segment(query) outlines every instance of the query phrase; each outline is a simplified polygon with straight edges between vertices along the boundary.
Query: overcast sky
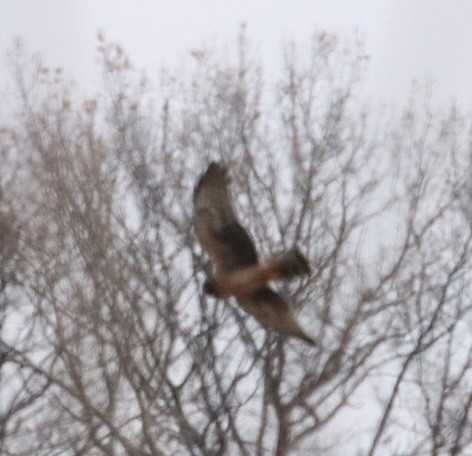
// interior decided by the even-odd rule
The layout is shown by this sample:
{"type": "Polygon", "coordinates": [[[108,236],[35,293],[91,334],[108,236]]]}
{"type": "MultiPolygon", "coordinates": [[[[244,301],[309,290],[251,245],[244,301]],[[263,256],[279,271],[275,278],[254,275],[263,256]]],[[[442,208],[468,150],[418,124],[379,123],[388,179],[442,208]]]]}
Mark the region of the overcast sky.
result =
{"type": "MultiPolygon", "coordinates": [[[[101,29],[110,40],[121,42],[137,66],[146,69],[151,78],[156,75],[160,67],[177,64],[185,58],[187,50],[206,44],[220,44],[224,47],[234,41],[241,23],[247,23],[248,34],[262,62],[269,68],[276,68],[281,59],[283,43],[291,40],[306,44],[314,31],[326,30],[349,38],[357,32],[365,39],[366,49],[371,58],[366,84],[373,98],[388,104],[403,99],[408,92],[412,79],[432,81],[435,94],[442,100],[454,98],[468,108],[472,101],[472,1],[466,0],[190,0],[0,0],[0,53],[5,55],[16,35],[22,37],[30,50],[42,53],[50,65],[64,67],[67,73],[85,86],[89,86],[97,75],[95,64],[96,32],[101,29]]],[[[5,81],[4,75],[0,69],[0,81],[5,81]]]]}

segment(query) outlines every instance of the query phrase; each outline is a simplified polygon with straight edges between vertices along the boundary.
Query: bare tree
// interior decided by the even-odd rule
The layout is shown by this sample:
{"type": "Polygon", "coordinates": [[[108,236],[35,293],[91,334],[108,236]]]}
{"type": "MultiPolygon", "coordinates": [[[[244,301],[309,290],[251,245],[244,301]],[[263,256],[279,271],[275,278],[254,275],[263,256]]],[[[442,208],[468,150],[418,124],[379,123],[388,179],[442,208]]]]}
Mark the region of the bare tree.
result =
{"type": "Polygon", "coordinates": [[[186,73],[165,71],[157,89],[133,67],[122,48],[98,36],[104,83],[100,96],[82,99],[62,74],[16,47],[12,67],[17,89],[17,111],[2,131],[10,133],[5,148],[15,152],[10,167],[0,168],[0,179],[9,179],[2,196],[9,204],[2,217],[13,228],[0,234],[2,287],[0,449],[5,454],[207,455],[228,454],[393,454],[465,454],[471,439],[469,373],[471,363],[468,331],[471,246],[468,186],[467,120],[455,109],[446,115],[434,112],[426,97],[414,97],[400,121],[377,132],[356,91],[367,63],[361,44],[345,43],[327,34],[315,35],[306,54],[289,48],[280,78],[268,88],[242,32],[235,55],[223,61],[209,50],[192,50],[186,73]],[[314,348],[264,330],[230,300],[217,300],[201,291],[211,265],[192,235],[192,190],[200,172],[215,158],[229,166],[239,214],[265,256],[299,244],[309,259],[314,273],[302,281],[280,286],[310,334],[320,343],[314,348]]]}

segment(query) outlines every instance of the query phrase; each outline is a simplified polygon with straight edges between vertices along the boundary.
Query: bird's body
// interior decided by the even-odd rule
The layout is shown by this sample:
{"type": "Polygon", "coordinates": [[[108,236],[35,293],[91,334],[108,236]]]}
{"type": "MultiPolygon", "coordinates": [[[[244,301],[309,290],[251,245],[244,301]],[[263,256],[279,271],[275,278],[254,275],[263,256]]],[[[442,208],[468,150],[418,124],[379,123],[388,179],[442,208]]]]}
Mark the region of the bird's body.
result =
{"type": "Polygon", "coordinates": [[[306,334],[296,320],[287,301],[279,294],[267,285],[268,281],[286,279],[309,272],[308,263],[297,249],[263,263],[259,262],[258,256],[253,241],[237,219],[230,195],[226,168],[218,163],[212,163],[198,181],[194,191],[194,227],[195,233],[204,250],[208,253],[214,266],[214,276],[206,284],[206,291],[218,296],[234,295],[239,305],[248,313],[252,315],[266,328],[278,331],[281,335],[297,337],[315,346],[315,341],[306,334]]]}

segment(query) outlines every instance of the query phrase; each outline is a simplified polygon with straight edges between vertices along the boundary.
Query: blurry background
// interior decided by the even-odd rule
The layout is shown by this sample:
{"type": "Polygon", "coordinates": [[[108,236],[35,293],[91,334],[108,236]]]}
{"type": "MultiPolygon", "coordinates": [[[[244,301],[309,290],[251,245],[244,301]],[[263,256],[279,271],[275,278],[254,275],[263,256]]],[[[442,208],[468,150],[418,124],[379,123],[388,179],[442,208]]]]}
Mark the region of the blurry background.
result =
{"type": "Polygon", "coordinates": [[[472,158],[470,150],[472,84],[472,3],[468,1],[307,1],[303,0],[209,1],[16,1],[0,0],[0,270],[0,455],[267,455],[373,455],[472,454],[472,158]],[[307,332],[320,343],[314,348],[265,330],[230,299],[223,302],[201,292],[210,264],[192,232],[193,186],[211,159],[228,164],[239,215],[263,256],[279,252],[297,243],[312,263],[312,276],[280,286],[307,332]]]}

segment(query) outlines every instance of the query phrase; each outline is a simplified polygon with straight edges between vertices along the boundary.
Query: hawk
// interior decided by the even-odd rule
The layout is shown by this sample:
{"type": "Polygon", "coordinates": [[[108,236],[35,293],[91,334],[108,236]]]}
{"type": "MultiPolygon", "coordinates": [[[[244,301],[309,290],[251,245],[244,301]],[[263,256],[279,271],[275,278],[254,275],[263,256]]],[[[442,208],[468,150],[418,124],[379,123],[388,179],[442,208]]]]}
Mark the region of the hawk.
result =
{"type": "Polygon", "coordinates": [[[252,239],[237,219],[230,194],[228,173],[226,167],[213,161],[199,179],[194,190],[194,230],[197,238],[202,247],[208,254],[213,264],[215,274],[204,283],[204,291],[217,297],[234,296],[240,307],[253,316],[266,328],[278,331],[281,335],[296,337],[315,346],[315,341],[305,333],[297,321],[288,303],[282,296],[267,285],[270,280],[286,280],[309,272],[309,266],[307,261],[297,248],[264,262],[260,262],[252,239]]]}

